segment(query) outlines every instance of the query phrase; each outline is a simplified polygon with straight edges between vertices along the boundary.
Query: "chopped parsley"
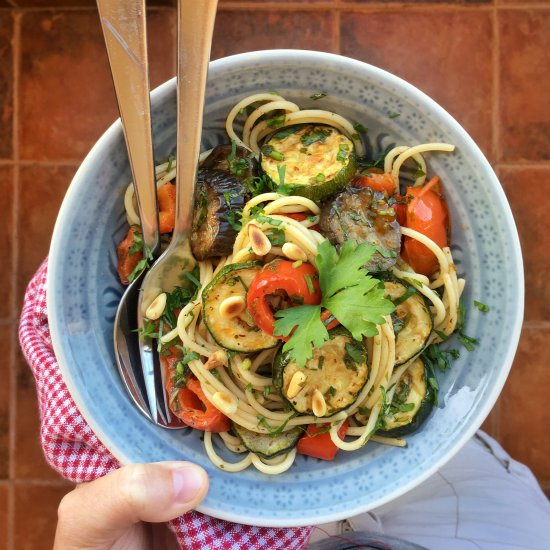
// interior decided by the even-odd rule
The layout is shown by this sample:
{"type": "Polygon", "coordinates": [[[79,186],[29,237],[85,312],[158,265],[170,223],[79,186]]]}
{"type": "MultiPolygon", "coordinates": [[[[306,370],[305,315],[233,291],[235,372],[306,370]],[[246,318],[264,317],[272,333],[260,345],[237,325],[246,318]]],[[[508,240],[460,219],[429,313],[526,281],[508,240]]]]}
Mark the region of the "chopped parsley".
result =
{"type": "Polygon", "coordinates": [[[319,142],[324,143],[327,137],[331,135],[332,131],[329,129],[325,129],[317,127],[301,136],[300,141],[304,146],[308,146],[314,143],[319,142]]]}
{"type": "Polygon", "coordinates": [[[129,284],[137,278],[150,266],[150,262],[154,259],[150,248],[145,242],[143,245],[144,257],[139,261],[137,263],[135,267],[128,277],[129,284]]]}
{"type": "Polygon", "coordinates": [[[130,257],[137,253],[141,253],[143,249],[144,243],[142,234],[139,230],[139,226],[131,226],[136,228],[133,233],[132,239],[132,244],[128,250],[130,257]]]}
{"type": "Polygon", "coordinates": [[[358,164],[360,168],[368,169],[371,168],[383,168],[385,159],[390,150],[395,147],[395,143],[387,145],[385,149],[377,154],[371,158],[363,157],[358,159],[358,164]]]}
{"type": "Polygon", "coordinates": [[[418,161],[416,159],[412,158],[416,166],[416,170],[413,174],[413,179],[416,180],[422,177],[426,176],[426,172],[422,169],[422,167],[418,161]]]}
{"type": "Polygon", "coordinates": [[[315,292],[315,288],[313,284],[312,280],[309,274],[305,274],[307,275],[304,275],[305,280],[308,287],[308,290],[310,294],[314,294],[315,292]]]}
{"type": "Polygon", "coordinates": [[[197,269],[192,272],[190,271],[184,272],[184,276],[193,284],[194,284],[197,289],[201,287],[201,284],[197,277],[199,276],[198,269],[197,269]]]}
{"type": "Polygon", "coordinates": [[[227,220],[230,226],[238,233],[242,228],[242,210],[231,210],[227,215],[227,220]]]}
{"type": "Polygon", "coordinates": [[[357,364],[362,364],[365,360],[364,353],[362,349],[351,343],[348,343],[345,345],[346,355],[350,357],[353,362],[357,364]]]}
{"type": "Polygon", "coordinates": [[[408,286],[403,294],[393,300],[392,301],[395,307],[399,306],[401,304],[407,300],[410,297],[415,294],[416,294],[416,291],[412,286],[408,286]]]}
{"type": "MultiPolygon", "coordinates": [[[[238,157],[237,154],[236,144],[235,140],[231,140],[231,151],[227,158],[230,172],[240,177],[244,176],[249,169],[249,165],[247,159],[242,157],[238,157]]],[[[226,199],[228,205],[231,203],[226,199]]]]}
{"type": "MultiPolygon", "coordinates": [[[[269,240],[272,246],[283,246],[285,243],[285,231],[282,229],[271,229],[265,233],[269,240]]],[[[276,221],[281,221],[279,220],[273,220],[276,221]]]]}
{"type": "Polygon", "coordinates": [[[283,153],[280,152],[275,150],[271,145],[267,144],[262,147],[261,151],[263,155],[267,156],[277,161],[283,161],[284,157],[283,153]]]}
{"type": "Polygon", "coordinates": [[[353,125],[354,130],[358,133],[368,133],[368,128],[359,123],[357,123],[353,125]]]}
{"type": "Polygon", "coordinates": [[[311,100],[318,100],[323,98],[327,96],[327,93],[325,92],[319,92],[312,94],[310,97],[311,100]]]}
{"type": "Polygon", "coordinates": [[[297,132],[301,127],[301,125],[293,125],[282,129],[280,131],[273,135],[272,140],[274,139],[275,140],[280,141],[293,134],[297,132]]]}
{"type": "Polygon", "coordinates": [[[476,300],[473,301],[474,305],[476,306],[478,310],[484,313],[490,312],[488,311],[490,310],[489,306],[476,300]]]}
{"type": "Polygon", "coordinates": [[[169,155],[167,159],[168,164],[166,169],[166,173],[169,173],[171,170],[172,169],[175,158],[173,155],[169,155]]]}
{"type": "Polygon", "coordinates": [[[260,424],[268,430],[270,436],[274,437],[280,434],[284,429],[289,421],[297,415],[292,413],[280,426],[273,426],[268,423],[264,416],[260,415],[257,417],[260,424]]]}
{"type": "Polygon", "coordinates": [[[283,114],[269,118],[265,120],[266,125],[270,128],[275,129],[281,128],[284,124],[286,120],[286,114],[283,114]]]}
{"type": "Polygon", "coordinates": [[[277,227],[282,225],[282,220],[278,220],[271,217],[260,214],[261,215],[256,215],[255,218],[258,222],[263,223],[267,223],[277,227]]]}
{"type": "Polygon", "coordinates": [[[292,191],[292,187],[285,184],[286,165],[278,165],[277,168],[279,180],[279,184],[276,190],[277,193],[285,195],[289,195],[292,191]]]}
{"type": "Polygon", "coordinates": [[[434,369],[437,368],[440,372],[444,372],[450,368],[451,368],[451,361],[456,359],[460,356],[460,352],[458,350],[454,349],[445,350],[441,348],[439,344],[432,344],[426,348],[421,357],[426,365],[428,362],[434,369]]]}
{"type": "Polygon", "coordinates": [[[344,143],[345,144],[340,144],[339,147],[338,152],[335,159],[342,163],[345,163],[346,160],[348,155],[347,154],[349,150],[349,145],[344,143]]]}
{"type": "Polygon", "coordinates": [[[268,192],[272,192],[276,190],[275,184],[270,178],[265,175],[262,175],[257,177],[250,177],[243,180],[243,182],[252,194],[254,196],[264,193],[268,192]]]}
{"type": "Polygon", "coordinates": [[[457,324],[458,340],[468,351],[472,351],[475,349],[475,345],[479,344],[479,342],[476,338],[469,336],[464,332],[465,318],[465,309],[462,303],[459,303],[457,324]]]}
{"type": "Polygon", "coordinates": [[[391,110],[388,114],[388,116],[391,120],[392,119],[396,118],[400,116],[400,113],[392,111],[391,110]]]}
{"type": "Polygon", "coordinates": [[[137,330],[139,336],[143,338],[157,338],[158,336],[157,328],[155,323],[151,321],[145,321],[143,327],[137,330]]]}
{"type": "Polygon", "coordinates": [[[199,283],[198,286],[193,281],[192,285],[188,285],[185,287],[175,287],[167,296],[166,306],[162,315],[162,319],[169,327],[171,329],[175,328],[177,321],[176,311],[182,308],[190,302],[196,294],[197,290],[200,286],[200,282],[196,278],[198,275],[198,266],[196,266],[193,274],[195,281],[199,283]]]}

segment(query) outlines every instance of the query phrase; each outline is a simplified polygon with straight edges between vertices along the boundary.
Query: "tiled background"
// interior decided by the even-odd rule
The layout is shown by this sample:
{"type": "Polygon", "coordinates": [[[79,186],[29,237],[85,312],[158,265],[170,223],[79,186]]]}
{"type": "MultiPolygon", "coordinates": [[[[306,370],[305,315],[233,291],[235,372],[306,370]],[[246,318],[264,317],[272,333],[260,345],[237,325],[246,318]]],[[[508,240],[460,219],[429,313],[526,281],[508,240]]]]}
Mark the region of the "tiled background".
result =
{"type": "MultiPolygon", "coordinates": [[[[484,426],[514,455],[532,468],[546,491],[550,493],[550,432],[545,404],[550,396],[550,371],[546,354],[550,335],[550,259],[549,248],[550,168],[550,0],[375,1],[325,0],[235,2],[221,0],[213,47],[213,58],[249,50],[285,47],[321,50],[343,54],[378,65],[412,82],[440,103],[465,126],[495,166],[514,211],[524,251],[527,285],[525,322],[517,358],[503,394],[484,426]]],[[[56,213],[73,174],[90,147],[118,114],[93,0],[0,0],[0,217],[3,229],[0,233],[0,345],[2,359],[0,365],[0,550],[51,549],[58,500],[70,487],[45,464],[38,442],[38,422],[33,380],[17,348],[16,327],[24,286],[47,252],[56,213]]],[[[153,86],[173,76],[175,64],[175,10],[172,1],[150,2],[149,19],[153,86]]]]}

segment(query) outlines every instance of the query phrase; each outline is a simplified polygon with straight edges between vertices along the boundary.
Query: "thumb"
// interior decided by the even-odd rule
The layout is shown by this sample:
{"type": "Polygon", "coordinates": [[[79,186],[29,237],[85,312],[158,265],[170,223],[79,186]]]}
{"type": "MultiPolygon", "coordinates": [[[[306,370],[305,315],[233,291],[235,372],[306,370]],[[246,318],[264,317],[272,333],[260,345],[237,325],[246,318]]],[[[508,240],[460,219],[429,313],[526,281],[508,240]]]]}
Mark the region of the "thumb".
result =
{"type": "Polygon", "coordinates": [[[206,472],[200,467],[188,462],[161,462],[148,464],[136,464],[123,467],[91,482],[82,485],[66,495],[61,501],[58,513],[59,520],[56,535],[56,548],[66,548],[76,544],[97,544],[115,540],[132,525],[140,521],[153,522],[163,522],[173,519],[195,507],[206,495],[208,488],[208,478],[206,472]]]}

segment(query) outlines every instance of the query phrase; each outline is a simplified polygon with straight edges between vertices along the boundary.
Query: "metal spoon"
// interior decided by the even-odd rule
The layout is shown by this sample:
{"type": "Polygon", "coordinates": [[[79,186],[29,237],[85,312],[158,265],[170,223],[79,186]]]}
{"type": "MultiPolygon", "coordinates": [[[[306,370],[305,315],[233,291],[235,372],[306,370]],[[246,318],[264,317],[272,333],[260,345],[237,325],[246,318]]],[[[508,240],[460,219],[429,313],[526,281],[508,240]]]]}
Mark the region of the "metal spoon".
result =
{"type": "MultiPolygon", "coordinates": [[[[184,286],[188,283],[185,273],[191,270],[196,262],[192,255],[190,245],[191,221],[193,205],[193,195],[200,149],[206,81],[212,36],[217,5],[217,0],[186,1],[179,0],[178,7],[177,123],[176,180],[176,215],[174,231],[170,245],[148,272],[143,282],[138,305],[138,326],[143,326],[145,312],[153,300],[162,292],[170,292],[177,286],[184,286]]],[[[167,400],[158,360],[158,356],[151,339],[140,336],[140,353],[145,375],[152,420],[160,425],[169,428],[181,428],[181,423],[171,415],[167,400]],[[156,380],[146,380],[150,372],[157,373],[156,380]],[[156,394],[150,394],[148,389],[156,387],[156,394]]]]}
{"type": "MultiPolygon", "coordinates": [[[[159,235],[151,124],[145,9],[145,0],[97,0],[98,8],[125,137],[138,207],[144,244],[144,254],[149,250],[155,258],[159,252],[159,235]]],[[[134,403],[144,415],[150,418],[147,402],[144,398],[144,379],[139,358],[137,327],[135,315],[139,290],[143,274],[131,283],[123,295],[116,314],[114,329],[114,343],[117,366],[123,381],[134,403]]]]}

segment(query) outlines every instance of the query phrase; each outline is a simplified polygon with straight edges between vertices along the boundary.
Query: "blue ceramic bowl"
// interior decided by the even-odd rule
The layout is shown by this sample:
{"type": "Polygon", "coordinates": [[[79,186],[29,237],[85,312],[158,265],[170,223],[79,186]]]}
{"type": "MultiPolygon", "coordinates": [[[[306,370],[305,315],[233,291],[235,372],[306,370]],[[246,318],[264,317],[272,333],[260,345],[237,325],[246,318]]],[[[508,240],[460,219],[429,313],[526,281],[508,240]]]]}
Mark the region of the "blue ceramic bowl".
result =
{"type": "MultiPolygon", "coordinates": [[[[115,247],[126,231],[122,194],[131,178],[121,126],[117,120],[95,145],[76,174],[63,203],[54,232],[50,256],[48,284],[48,305],[54,349],[67,385],[81,413],[102,442],[122,463],[185,459],[201,464],[211,476],[210,491],[198,510],[219,518],[265,526],[294,526],[333,521],[369,510],[406,492],[435,472],[465,444],[489,413],[504,384],[516,350],[523,313],[523,278],[521,254],[515,225],[503,191],[485,157],[460,125],[431,99],[406,82],[382,70],[351,59],[318,52],[276,50],[243,54],[211,62],[206,98],[203,149],[228,140],[223,129],[226,114],[238,100],[256,91],[275,90],[304,108],[327,108],[368,127],[369,147],[376,152],[389,143],[410,144],[440,141],[457,145],[454,154],[436,153],[426,156],[430,171],[442,177],[452,217],[453,251],[460,274],[468,278],[463,300],[467,307],[466,331],[481,342],[471,353],[463,350],[450,371],[439,375],[440,392],[439,406],[420,431],[410,437],[405,450],[368,443],[360,452],[340,452],[333,463],[300,456],[288,472],[271,478],[251,468],[238,474],[221,472],[209,462],[198,433],[191,430],[169,431],[154,427],[137,411],[126,394],[115,366],[112,337],[113,320],[123,289],[117,278],[115,247]],[[475,299],[491,306],[485,315],[472,306],[475,299]],[[328,97],[315,102],[310,99],[311,93],[325,91],[328,97]]],[[[175,80],[171,80],[152,93],[155,156],[158,162],[175,151],[175,80]]]]}

